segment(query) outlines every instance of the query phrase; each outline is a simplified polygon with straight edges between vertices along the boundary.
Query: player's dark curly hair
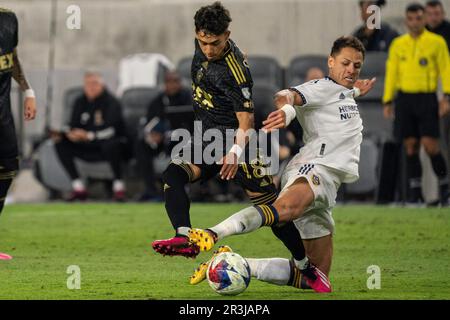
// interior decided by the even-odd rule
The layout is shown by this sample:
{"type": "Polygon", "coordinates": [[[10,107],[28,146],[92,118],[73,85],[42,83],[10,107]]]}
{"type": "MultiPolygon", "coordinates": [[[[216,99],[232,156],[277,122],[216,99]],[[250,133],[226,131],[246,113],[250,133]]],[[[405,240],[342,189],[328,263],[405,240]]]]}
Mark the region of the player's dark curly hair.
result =
{"type": "Polygon", "coordinates": [[[344,48],[349,47],[353,48],[362,53],[363,57],[364,60],[365,56],[365,50],[364,46],[361,41],[357,38],[353,36],[343,36],[334,41],[331,51],[330,55],[334,57],[344,48]]]}
{"type": "Polygon", "coordinates": [[[194,18],[195,22],[195,32],[203,31],[208,34],[219,35],[223,34],[228,28],[229,24],[232,20],[229,11],[223,7],[223,5],[218,1],[217,1],[210,5],[201,7],[195,14],[194,18]]]}

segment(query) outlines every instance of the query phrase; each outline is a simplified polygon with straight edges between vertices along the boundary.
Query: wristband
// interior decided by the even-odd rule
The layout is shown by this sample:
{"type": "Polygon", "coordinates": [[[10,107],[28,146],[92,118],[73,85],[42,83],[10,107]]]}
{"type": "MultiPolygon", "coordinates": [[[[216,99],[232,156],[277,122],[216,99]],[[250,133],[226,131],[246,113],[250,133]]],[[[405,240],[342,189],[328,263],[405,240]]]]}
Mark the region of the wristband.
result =
{"type": "Polygon", "coordinates": [[[24,93],[25,93],[25,97],[28,98],[35,98],[35,94],[33,89],[29,88],[30,89],[26,89],[24,93]]]}
{"type": "Polygon", "coordinates": [[[354,98],[355,98],[359,96],[360,96],[361,92],[359,88],[355,87],[354,86],[354,90],[353,88],[354,92],[353,94],[354,98]]]}
{"type": "Polygon", "coordinates": [[[230,150],[228,151],[234,153],[235,153],[238,159],[239,159],[243,151],[243,150],[238,144],[234,144],[230,150]]]}
{"type": "Polygon", "coordinates": [[[296,112],[293,106],[289,104],[285,104],[280,110],[281,110],[285,113],[286,117],[286,126],[288,126],[292,120],[296,117],[296,112]]]}

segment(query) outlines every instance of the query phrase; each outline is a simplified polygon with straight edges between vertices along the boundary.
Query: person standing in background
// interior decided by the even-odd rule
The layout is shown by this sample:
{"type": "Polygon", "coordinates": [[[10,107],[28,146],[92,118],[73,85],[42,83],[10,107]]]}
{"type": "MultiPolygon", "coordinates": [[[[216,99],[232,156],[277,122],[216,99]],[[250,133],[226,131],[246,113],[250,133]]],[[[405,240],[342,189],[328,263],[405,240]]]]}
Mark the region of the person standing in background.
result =
{"type": "Polygon", "coordinates": [[[422,202],[422,190],[421,183],[422,169],[419,157],[419,149],[421,144],[430,157],[433,169],[439,179],[440,199],[441,205],[448,205],[448,188],[447,167],[439,146],[439,117],[443,116],[449,112],[450,78],[450,65],[449,52],[444,39],[440,36],[430,32],[425,27],[425,8],[420,4],[409,4],[406,10],[406,25],[408,29],[407,33],[395,39],[392,43],[386,64],[386,74],[383,101],[384,106],[383,113],[386,118],[392,118],[394,114],[393,102],[395,97],[395,116],[398,126],[400,136],[406,149],[407,161],[408,192],[407,201],[416,204],[422,202]],[[437,97],[438,83],[439,78],[441,79],[446,99],[439,105],[437,97]]]}

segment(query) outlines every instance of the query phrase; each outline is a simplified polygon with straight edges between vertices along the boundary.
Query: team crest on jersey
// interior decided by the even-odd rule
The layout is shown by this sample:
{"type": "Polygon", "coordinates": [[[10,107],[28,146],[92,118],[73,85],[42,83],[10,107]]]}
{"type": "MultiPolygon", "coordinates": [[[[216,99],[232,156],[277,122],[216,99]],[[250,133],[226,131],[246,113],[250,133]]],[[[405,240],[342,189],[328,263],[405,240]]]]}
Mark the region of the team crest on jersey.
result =
{"type": "Polygon", "coordinates": [[[422,66],[426,66],[428,63],[428,62],[427,58],[422,58],[419,60],[419,64],[422,66]]]}
{"type": "Polygon", "coordinates": [[[197,82],[201,82],[200,81],[203,77],[204,73],[203,71],[203,67],[201,68],[197,71],[196,78],[197,82]]]}
{"type": "Polygon", "coordinates": [[[241,89],[243,95],[245,99],[249,100],[251,97],[250,89],[247,87],[245,87],[241,89]]]}
{"type": "Polygon", "coordinates": [[[318,176],[314,174],[312,177],[312,183],[317,186],[320,185],[320,180],[318,176]]]}

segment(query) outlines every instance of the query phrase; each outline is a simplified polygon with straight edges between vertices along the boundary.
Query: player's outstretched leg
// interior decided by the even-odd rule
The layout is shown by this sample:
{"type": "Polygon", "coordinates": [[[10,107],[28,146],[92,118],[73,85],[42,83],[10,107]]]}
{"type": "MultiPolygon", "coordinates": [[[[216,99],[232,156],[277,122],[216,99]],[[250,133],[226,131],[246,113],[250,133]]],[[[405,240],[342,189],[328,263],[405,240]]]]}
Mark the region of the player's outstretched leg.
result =
{"type": "Polygon", "coordinates": [[[195,270],[189,281],[191,285],[195,285],[205,280],[208,267],[209,263],[220,253],[225,252],[232,252],[232,250],[229,246],[225,245],[224,246],[220,246],[218,250],[214,252],[214,253],[211,258],[207,261],[200,264],[198,268],[196,269],[195,270]]]}
{"type": "Polygon", "coordinates": [[[190,243],[188,236],[188,232],[191,226],[189,213],[190,205],[190,201],[185,189],[185,187],[193,178],[193,173],[188,164],[177,162],[178,163],[171,162],[163,174],[164,187],[165,205],[167,213],[176,232],[175,237],[162,240],[155,240],[152,244],[153,249],[160,254],[172,256],[176,255],[195,258],[199,254],[199,249],[190,243]]]}
{"type": "Polygon", "coordinates": [[[287,285],[302,289],[312,289],[318,293],[326,293],[331,292],[331,285],[326,275],[322,273],[319,269],[306,260],[303,264],[298,261],[281,258],[257,259],[245,258],[249,264],[252,276],[259,280],[278,285],[287,285]]]}
{"type": "Polygon", "coordinates": [[[200,251],[207,251],[211,250],[216,242],[220,239],[233,234],[241,234],[251,232],[263,226],[270,226],[278,222],[278,211],[271,205],[259,205],[246,208],[236,213],[214,227],[207,229],[191,229],[189,232],[189,241],[198,247],[200,251]]]}

